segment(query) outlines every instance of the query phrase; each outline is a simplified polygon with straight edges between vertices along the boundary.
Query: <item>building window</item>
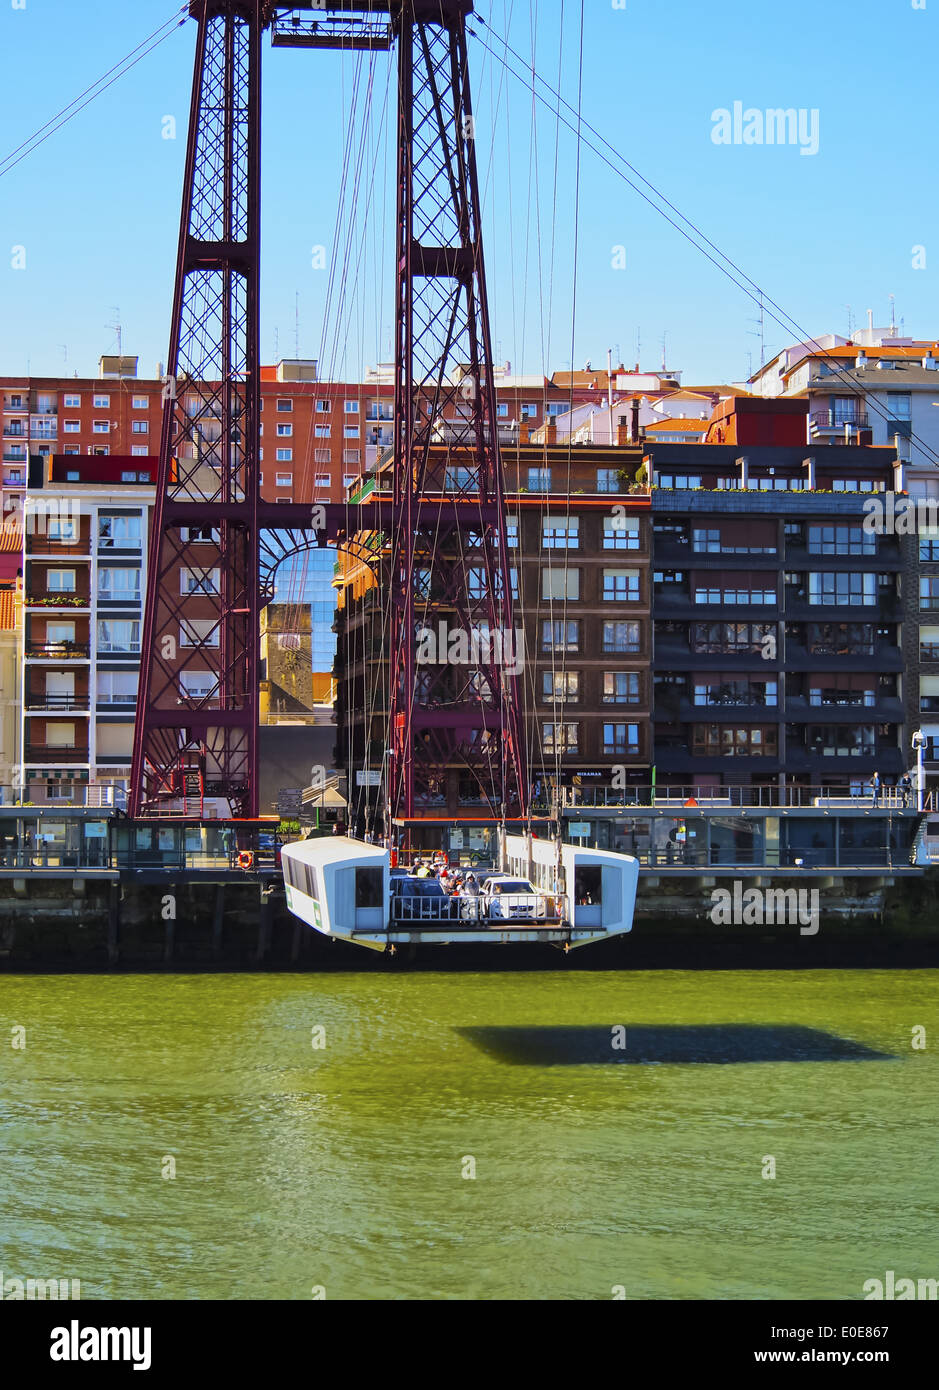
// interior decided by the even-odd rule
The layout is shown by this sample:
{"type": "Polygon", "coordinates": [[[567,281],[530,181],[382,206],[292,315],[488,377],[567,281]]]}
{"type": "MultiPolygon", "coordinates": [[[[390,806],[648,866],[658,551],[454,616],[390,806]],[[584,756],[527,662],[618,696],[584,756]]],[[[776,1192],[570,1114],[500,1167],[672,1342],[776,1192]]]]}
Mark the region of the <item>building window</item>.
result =
{"type": "Polygon", "coordinates": [[[875,573],[839,572],[813,572],[809,573],[809,605],[874,606],[877,602],[877,577],[875,573]]]}
{"type": "Polygon", "coordinates": [[[575,568],[571,569],[558,567],[542,570],[542,598],[546,600],[553,599],[575,601],[579,600],[580,578],[580,570],[575,568]]]}
{"type": "Polygon", "coordinates": [[[183,618],[180,623],[180,645],[184,647],[193,647],[200,646],[219,647],[219,623],[212,619],[183,618]]]}
{"type": "Polygon", "coordinates": [[[360,449],[354,448],[345,448],[343,451],[343,463],[348,465],[351,464],[358,465],[361,461],[361,453],[360,449]]]}
{"type": "Polygon", "coordinates": [[[542,694],[543,700],[552,703],[577,703],[580,698],[580,672],[548,672],[542,673],[542,694]]]}
{"type": "Polygon", "coordinates": [[[542,520],[542,545],[544,549],[577,549],[579,545],[579,518],[573,517],[563,518],[547,517],[542,520]]]}
{"type": "Polygon", "coordinates": [[[132,408],[136,410],[144,410],[148,408],[149,402],[148,398],[144,396],[134,396],[132,399],[132,408]]]}
{"type": "Polygon", "coordinates": [[[876,535],[866,533],[861,525],[810,525],[808,529],[808,554],[823,556],[848,555],[875,555],[877,548],[876,535]]]}
{"type": "Polygon", "coordinates": [[[315,425],[315,437],[321,439],[327,439],[331,437],[331,427],[328,425],[315,425]]]}
{"type": "Polygon", "coordinates": [[[832,479],[831,488],[832,492],[867,493],[876,493],[885,491],[886,485],[884,481],[867,478],[868,479],[832,479]]]}
{"type": "Polygon", "coordinates": [[[292,473],[279,472],[275,474],[275,485],[279,487],[291,487],[293,479],[292,473]]]}
{"type": "Polygon", "coordinates": [[[327,399],[319,399],[316,403],[316,409],[317,413],[329,413],[331,409],[331,402],[327,399]]]}
{"type": "Polygon", "coordinates": [[[131,452],[132,456],[139,457],[144,457],[148,455],[148,450],[147,446],[133,446],[131,452]]]}
{"type": "Polygon", "coordinates": [[[777,751],[777,729],[773,726],[765,728],[741,727],[730,727],[718,725],[697,725],[693,727],[692,748],[694,756],[706,757],[723,756],[774,757],[777,751]]]}
{"type": "Polygon", "coordinates": [[[528,491],[533,492],[549,492],[551,483],[551,469],[544,467],[529,467],[528,472],[528,491]]]}
{"type": "Polygon", "coordinates": [[[692,624],[691,650],[698,654],[731,654],[758,653],[762,655],[765,649],[775,656],[776,625],[744,622],[712,622],[692,624]]]}
{"type": "Polygon", "coordinates": [[[105,395],[95,394],[93,397],[93,407],[96,409],[110,409],[110,395],[105,395]]]}
{"type": "Polygon", "coordinates": [[[357,475],[343,475],[343,487],[347,489],[357,482],[357,475]]]}
{"type": "Polygon", "coordinates": [[[876,750],[876,735],[874,726],[855,725],[841,726],[834,725],[814,726],[809,725],[806,729],[806,749],[817,756],[849,756],[872,757],[876,750]]]}
{"type": "Polygon", "coordinates": [[[694,590],[694,604],[719,605],[774,605],[778,602],[775,587],[760,587],[759,577],[741,573],[736,581],[727,579],[713,583],[706,582],[697,584],[694,590]]]}
{"type": "Polygon", "coordinates": [[[634,551],[640,549],[640,526],[638,517],[634,517],[617,515],[613,517],[605,517],[603,525],[603,548],[607,550],[621,550],[634,551]]]}
{"type": "Polygon", "coordinates": [[[603,678],[603,693],[602,700],[604,704],[639,704],[641,700],[640,674],[638,672],[617,671],[613,672],[605,672],[603,678]]]}
{"type": "Polygon", "coordinates": [[[141,515],[117,515],[106,513],[98,513],[98,540],[99,548],[116,548],[141,549],[141,515]]]}
{"type": "Polygon", "coordinates": [[[508,404],[504,402],[497,403],[497,418],[504,419],[508,417],[509,409],[508,404]]]}
{"type": "Polygon", "coordinates": [[[637,757],[639,753],[639,724],[615,723],[603,723],[603,751],[605,755],[623,754],[637,757]]]}
{"type": "Polygon", "coordinates": [[[542,651],[579,651],[579,620],[544,620],[542,624],[542,651]]]}
{"type": "Polygon", "coordinates": [[[345,439],[358,439],[360,436],[360,429],[358,425],[351,426],[345,426],[343,431],[345,439]]]}
{"type": "Polygon", "coordinates": [[[360,410],[360,405],[357,400],[344,400],[344,412],[346,415],[353,414],[358,414],[360,410]]]}
{"type": "Polygon", "coordinates": [[[135,703],[137,698],[139,674],[137,671],[117,671],[115,672],[97,672],[97,681],[96,700],[98,704],[120,704],[129,705],[135,703]]]}
{"type": "Polygon", "coordinates": [[[331,462],[332,454],[330,449],[319,448],[314,450],[314,462],[317,464],[327,464],[331,462]]]}
{"type": "Polygon", "coordinates": [[[327,489],[331,487],[331,475],[327,474],[317,474],[315,478],[315,489],[327,489]]]}
{"type": "Polygon", "coordinates": [[[603,573],[603,589],[602,596],[604,601],[627,602],[638,602],[640,598],[640,575],[638,570],[630,569],[612,569],[604,568],[603,573]]]}
{"type": "Polygon", "coordinates": [[[149,433],[149,425],[147,421],[142,420],[140,421],[136,420],[132,422],[132,433],[139,435],[149,433]]]}
{"type": "Polygon", "coordinates": [[[597,470],[597,493],[619,493],[622,489],[619,469],[601,468],[597,470]]]}
{"type": "Polygon", "coordinates": [[[604,653],[638,653],[640,649],[640,624],[636,621],[604,621],[602,635],[602,649],[604,653]]]}
{"type": "Polygon", "coordinates": [[[93,423],[93,432],[100,434],[110,432],[110,422],[106,420],[95,420],[93,423]]]}
{"type": "Polygon", "coordinates": [[[575,723],[546,723],[542,725],[543,741],[543,750],[545,754],[576,754],[578,750],[578,741],[579,725],[575,723]]]}
{"type": "Polygon", "coordinates": [[[140,620],[124,620],[102,619],[97,622],[97,647],[99,653],[140,653],[140,620]]]}
{"type": "Polygon", "coordinates": [[[184,670],[179,672],[180,690],[183,698],[194,701],[202,701],[218,695],[219,683],[218,677],[211,671],[200,671],[184,670]]]}
{"type": "Polygon", "coordinates": [[[276,427],[278,437],[292,437],[293,433],[293,427],[292,423],[278,423],[276,427]]]}
{"type": "Polygon", "coordinates": [[[48,593],[53,594],[65,593],[72,594],[76,593],[76,571],[72,569],[51,569],[46,572],[46,588],[48,593]]]}
{"type": "Polygon", "coordinates": [[[777,703],[777,683],[776,679],[751,681],[750,677],[731,674],[710,674],[695,680],[693,703],[699,706],[761,705],[775,707],[777,703]]]}
{"type": "Polygon", "coordinates": [[[506,517],[506,543],[508,548],[518,548],[518,521],[517,517],[506,517]]]}
{"type": "Polygon", "coordinates": [[[523,422],[528,422],[537,418],[538,414],[538,405],[535,403],[525,403],[521,405],[521,418],[523,422]]]}
{"type": "Polygon", "coordinates": [[[76,748],[75,730],[76,725],[72,722],[46,722],[46,748],[76,748]]]}
{"type": "Polygon", "coordinates": [[[939,609],[939,576],[920,576],[920,609],[939,609]]]}
{"type": "Polygon", "coordinates": [[[209,570],[182,568],[180,572],[180,595],[201,594],[218,594],[220,570],[215,568],[209,570]]]}
{"type": "Polygon", "coordinates": [[[277,413],[293,413],[293,403],[291,399],[277,398],[277,413]]]}
{"type": "Polygon", "coordinates": [[[76,420],[65,420],[63,424],[64,433],[80,433],[80,422],[76,420]]]}
{"type": "Polygon", "coordinates": [[[900,421],[910,421],[912,414],[912,397],[910,392],[888,392],[886,396],[886,405],[887,413],[892,419],[900,421]]]}
{"type": "Polygon", "coordinates": [[[71,544],[78,540],[77,522],[71,518],[65,518],[49,517],[47,521],[46,533],[48,540],[71,544]]]}
{"type": "Polygon", "coordinates": [[[125,567],[103,567],[98,569],[98,599],[104,601],[140,601],[140,569],[125,567]]]}
{"type": "Polygon", "coordinates": [[[919,546],[919,557],[921,562],[939,562],[939,537],[931,537],[927,539],[921,538],[919,546]]]}
{"type": "Polygon", "coordinates": [[[277,462],[292,462],[293,458],[293,452],[291,448],[282,448],[276,450],[275,456],[277,462]]]}
{"type": "Polygon", "coordinates": [[[63,407],[71,409],[81,409],[81,399],[80,395],[72,394],[65,394],[63,398],[63,407]]]}
{"type": "Polygon", "coordinates": [[[212,543],[217,545],[220,540],[220,530],[208,524],[198,526],[182,528],[182,535],[186,544],[201,543],[212,543]]]}

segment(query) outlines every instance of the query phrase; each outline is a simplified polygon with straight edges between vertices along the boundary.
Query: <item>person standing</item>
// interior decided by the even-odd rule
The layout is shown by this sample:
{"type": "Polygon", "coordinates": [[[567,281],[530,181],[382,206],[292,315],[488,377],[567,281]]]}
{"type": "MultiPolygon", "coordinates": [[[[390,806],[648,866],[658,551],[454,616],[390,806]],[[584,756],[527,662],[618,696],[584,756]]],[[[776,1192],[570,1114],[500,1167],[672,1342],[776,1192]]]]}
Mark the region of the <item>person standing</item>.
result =
{"type": "Polygon", "coordinates": [[[875,807],[879,806],[880,801],[881,781],[879,772],[875,771],[872,777],[870,785],[873,804],[875,807]]]}

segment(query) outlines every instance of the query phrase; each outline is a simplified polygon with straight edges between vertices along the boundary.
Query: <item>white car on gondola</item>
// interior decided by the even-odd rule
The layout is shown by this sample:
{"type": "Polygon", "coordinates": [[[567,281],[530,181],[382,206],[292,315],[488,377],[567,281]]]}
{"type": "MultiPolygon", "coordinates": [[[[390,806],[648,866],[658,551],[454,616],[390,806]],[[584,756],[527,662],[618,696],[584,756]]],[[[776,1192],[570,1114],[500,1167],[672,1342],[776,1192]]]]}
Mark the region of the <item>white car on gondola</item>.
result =
{"type": "Polygon", "coordinates": [[[548,915],[548,899],[527,880],[506,874],[490,875],[482,883],[479,896],[480,916],[496,922],[516,921],[531,922],[546,919],[548,915]]]}

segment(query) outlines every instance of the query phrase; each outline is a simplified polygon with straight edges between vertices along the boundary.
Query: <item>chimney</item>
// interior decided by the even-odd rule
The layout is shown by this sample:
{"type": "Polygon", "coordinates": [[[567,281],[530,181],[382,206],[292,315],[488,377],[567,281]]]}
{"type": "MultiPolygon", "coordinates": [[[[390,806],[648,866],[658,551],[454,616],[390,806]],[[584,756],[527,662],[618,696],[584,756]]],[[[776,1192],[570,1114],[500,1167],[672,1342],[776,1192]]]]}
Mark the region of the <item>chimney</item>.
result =
{"type": "Polygon", "coordinates": [[[522,422],[519,427],[518,438],[519,445],[527,445],[530,441],[530,425],[526,422],[522,422]]]}
{"type": "Polygon", "coordinates": [[[550,420],[545,423],[545,442],[546,446],[557,445],[557,425],[555,420],[550,420]]]}
{"type": "Polygon", "coordinates": [[[926,354],[922,360],[922,366],[924,370],[937,370],[937,360],[932,351],[932,349],[927,349],[926,354]]]}
{"type": "Polygon", "coordinates": [[[858,354],[855,361],[855,370],[862,370],[866,368],[868,361],[866,353],[862,350],[858,354]]]}
{"type": "Polygon", "coordinates": [[[630,402],[631,420],[631,427],[630,438],[633,443],[639,443],[641,437],[639,420],[640,410],[640,401],[638,397],[633,397],[630,402]]]}
{"type": "Polygon", "coordinates": [[[616,434],[616,447],[620,448],[627,447],[631,441],[630,428],[626,416],[619,416],[616,434]]]}

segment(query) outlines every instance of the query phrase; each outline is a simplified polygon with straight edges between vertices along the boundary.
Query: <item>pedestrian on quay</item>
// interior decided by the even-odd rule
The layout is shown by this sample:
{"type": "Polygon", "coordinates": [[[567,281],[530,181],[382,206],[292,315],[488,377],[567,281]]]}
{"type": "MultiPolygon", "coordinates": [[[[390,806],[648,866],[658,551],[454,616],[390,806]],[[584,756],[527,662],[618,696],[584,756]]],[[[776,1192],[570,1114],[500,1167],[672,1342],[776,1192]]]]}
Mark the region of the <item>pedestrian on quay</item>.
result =
{"type": "Polygon", "coordinates": [[[903,797],[903,803],[905,809],[909,806],[912,787],[912,781],[909,773],[905,773],[900,780],[899,787],[903,797]]]}
{"type": "Polygon", "coordinates": [[[880,802],[881,780],[879,772],[875,771],[870,781],[871,794],[874,807],[879,806],[880,802]]]}

